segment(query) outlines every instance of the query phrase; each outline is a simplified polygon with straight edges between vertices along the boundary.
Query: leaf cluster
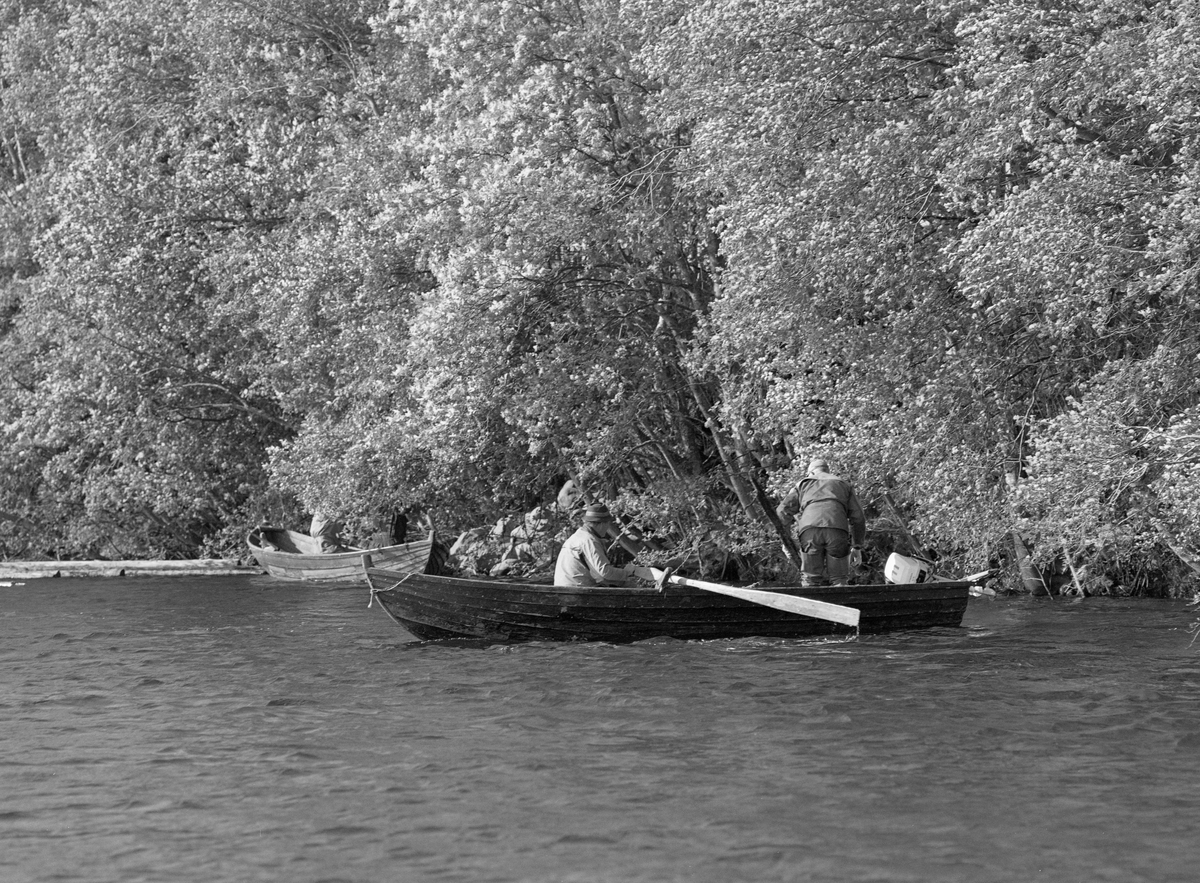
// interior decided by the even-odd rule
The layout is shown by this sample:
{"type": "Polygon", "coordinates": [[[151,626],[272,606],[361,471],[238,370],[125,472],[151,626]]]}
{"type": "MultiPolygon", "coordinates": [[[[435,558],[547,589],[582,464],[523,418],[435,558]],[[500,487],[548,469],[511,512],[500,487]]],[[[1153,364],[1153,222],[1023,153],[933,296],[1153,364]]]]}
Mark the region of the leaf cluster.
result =
{"type": "Polygon", "coordinates": [[[1038,565],[1073,570],[1081,591],[1187,591],[1180,555],[1196,544],[1198,138],[1200,15],[1189,1],[769,0],[455,0],[267,0],[45,0],[0,4],[0,461],[0,555],[240,554],[243,530],[262,519],[302,528],[306,511],[334,511],[366,532],[381,509],[422,506],[449,533],[552,503],[566,480],[616,508],[658,545],[760,576],[784,570],[774,506],[811,455],[828,456],[860,489],[881,552],[899,536],[889,504],[949,571],[1012,562],[1015,547],[1032,544],[1038,565]]]}

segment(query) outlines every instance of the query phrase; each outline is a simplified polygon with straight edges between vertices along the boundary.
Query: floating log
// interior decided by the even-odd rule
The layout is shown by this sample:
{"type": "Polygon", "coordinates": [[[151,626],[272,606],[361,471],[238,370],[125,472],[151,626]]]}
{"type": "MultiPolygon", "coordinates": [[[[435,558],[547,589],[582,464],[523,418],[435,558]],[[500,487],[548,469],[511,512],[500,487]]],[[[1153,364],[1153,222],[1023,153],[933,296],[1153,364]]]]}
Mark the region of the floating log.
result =
{"type": "Polygon", "coordinates": [[[241,565],[230,559],[189,559],[185,560],[92,560],[70,561],[55,560],[43,561],[0,561],[0,578],[9,579],[68,577],[194,576],[258,575],[264,572],[259,567],[241,565]]]}

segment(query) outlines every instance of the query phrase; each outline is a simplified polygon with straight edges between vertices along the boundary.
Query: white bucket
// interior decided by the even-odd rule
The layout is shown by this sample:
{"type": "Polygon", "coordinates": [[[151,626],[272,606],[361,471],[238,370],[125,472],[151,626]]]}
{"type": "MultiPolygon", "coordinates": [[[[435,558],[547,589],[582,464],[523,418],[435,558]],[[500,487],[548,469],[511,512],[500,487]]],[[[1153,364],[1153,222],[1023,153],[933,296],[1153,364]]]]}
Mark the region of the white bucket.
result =
{"type": "Polygon", "coordinates": [[[931,563],[922,559],[891,553],[885,564],[884,573],[886,581],[893,584],[909,584],[920,583],[928,581],[932,573],[932,567],[931,563]]]}

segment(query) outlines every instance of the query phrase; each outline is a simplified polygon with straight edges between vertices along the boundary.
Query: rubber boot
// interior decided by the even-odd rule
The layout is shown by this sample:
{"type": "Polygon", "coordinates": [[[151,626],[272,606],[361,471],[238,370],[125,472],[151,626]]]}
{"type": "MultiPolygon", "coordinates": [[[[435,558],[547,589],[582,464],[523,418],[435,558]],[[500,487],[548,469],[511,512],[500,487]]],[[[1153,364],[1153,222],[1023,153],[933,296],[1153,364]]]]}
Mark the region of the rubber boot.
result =
{"type": "Polygon", "coordinates": [[[825,586],[829,584],[824,574],[825,566],[825,556],[823,552],[807,552],[801,549],[801,587],[810,587],[825,586]]]}
{"type": "Polygon", "coordinates": [[[827,556],[826,561],[829,578],[831,585],[848,585],[850,572],[850,556],[840,557],[827,556]]]}

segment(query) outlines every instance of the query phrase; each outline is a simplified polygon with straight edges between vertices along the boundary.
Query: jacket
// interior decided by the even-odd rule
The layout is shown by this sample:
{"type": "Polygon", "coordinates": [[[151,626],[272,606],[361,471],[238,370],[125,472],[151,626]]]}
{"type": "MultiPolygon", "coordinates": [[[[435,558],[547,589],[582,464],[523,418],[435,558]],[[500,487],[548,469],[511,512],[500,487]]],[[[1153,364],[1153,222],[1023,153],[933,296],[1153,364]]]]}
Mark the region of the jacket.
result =
{"type": "Polygon", "coordinates": [[[795,488],[778,507],[777,512],[785,525],[795,520],[795,528],[798,534],[808,527],[823,527],[839,529],[850,533],[853,545],[861,546],[865,539],[865,515],[851,485],[844,479],[826,472],[818,472],[800,480],[795,488]]]}

